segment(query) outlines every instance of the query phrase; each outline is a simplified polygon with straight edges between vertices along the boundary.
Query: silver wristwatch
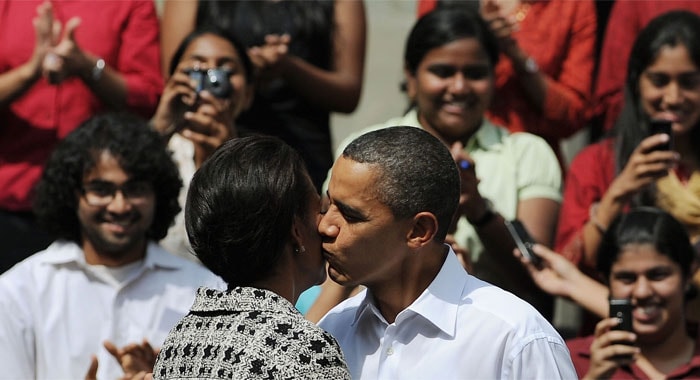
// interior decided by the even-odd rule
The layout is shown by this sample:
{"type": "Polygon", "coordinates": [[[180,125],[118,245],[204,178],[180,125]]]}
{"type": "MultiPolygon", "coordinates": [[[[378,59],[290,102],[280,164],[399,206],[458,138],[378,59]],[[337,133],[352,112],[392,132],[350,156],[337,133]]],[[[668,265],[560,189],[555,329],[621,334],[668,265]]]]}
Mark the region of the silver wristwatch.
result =
{"type": "Polygon", "coordinates": [[[92,70],[91,74],[92,80],[96,82],[99,81],[102,76],[104,70],[106,65],[104,59],[100,58],[98,58],[92,70]]]}

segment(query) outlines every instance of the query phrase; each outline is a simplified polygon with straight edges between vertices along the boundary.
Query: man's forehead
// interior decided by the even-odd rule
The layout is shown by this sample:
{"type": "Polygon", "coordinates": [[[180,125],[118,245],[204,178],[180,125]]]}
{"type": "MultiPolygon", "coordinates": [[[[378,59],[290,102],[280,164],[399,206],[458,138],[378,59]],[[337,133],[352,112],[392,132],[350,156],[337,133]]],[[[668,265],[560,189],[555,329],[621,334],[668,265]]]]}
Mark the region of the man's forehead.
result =
{"type": "Polygon", "coordinates": [[[133,175],[128,172],[123,166],[121,156],[114,154],[108,150],[102,150],[92,153],[92,162],[83,170],[83,180],[100,179],[104,177],[112,177],[116,175],[121,178],[124,182],[134,180],[133,175]]]}
{"type": "Polygon", "coordinates": [[[357,162],[348,158],[342,157],[337,160],[332,169],[327,195],[332,199],[349,202],[371,202],[377,199],[375,188],[377,181],[377,173],[378,169],[376,165],[357,162]]]}
{"type": "Polygon", "coordinates": [[[331,173],[331,178],[329,188],[332,184],[336,188],[335,192],[340,191],[347,187],[352,187],[352,188],[369,186],[375,177],[375,169],[372,165],[361,163],[345,157],[341,156],[333,165],[331,173]]]}

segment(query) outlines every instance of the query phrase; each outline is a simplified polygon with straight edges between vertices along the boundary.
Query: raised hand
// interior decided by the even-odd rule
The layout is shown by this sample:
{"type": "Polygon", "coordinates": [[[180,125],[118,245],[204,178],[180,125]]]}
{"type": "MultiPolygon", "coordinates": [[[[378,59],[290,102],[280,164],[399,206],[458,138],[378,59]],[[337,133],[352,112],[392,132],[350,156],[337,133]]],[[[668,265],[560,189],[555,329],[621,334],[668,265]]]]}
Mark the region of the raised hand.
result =
{"type": "Polygon", "coordinates": [[[75,40],[75,31],[82,21],[77,17],[72,17],[66,24],[62,31],[57,32],[60,28],[60,24],[56,19],[53,24],[59,26],[54,28],[54,36],[64,34],[56,45],[51,48],[44,60],[43,68],[44,76],[52,83],[57,84],[69,77],[76,76],[86,77],[94,64],[93,60],[84,53],[75,40]]]}
{"type": "Polygon", "coordinates": [[[120,364],[124,372],[123,380],[139,376],[143,377],[147,373],[151,372],[156,360],[158,352],[152,348],[149,341],[145,340],[139,344],[135,343],[129,344],[122,348],[117,348],[111,341],[105,341],[104,346],[107,350],[120,364]]]}
{"type": "Polygon", "coordinates": [[[631,332],[611,329],[619,323],[618,318],[607,318],[602,320],[596,325],[595,332],[595,338],[591,345],[591,359],[588,372],[583,379],[592,379],[609,378],[616,369],[622,366],[631,364],[640,352],[639,348],[632,345],[636,339],[636,335],[631,332]]]}
{"type": "Polygon", "coordinates": [[[185,112],[195,106],[197,99],[197,94],[192,84],[189,76],[184,69],[184,65],[181,66],[171,76],[166,83],[157,109],[152,121],[153,127],[167,139],[174,133],[180,131],[184,126],[184,116],[185,112]]]}
{"type": "Polygon", "coordinates": [[[231,99],[223,99],[216,97],[207,90],[200,92],[195,111],[188,112],[184,113],[184,128],[180,133],[194,143],[195,147],[195,165],[198,167],[220,146],[228,140],[238,135],[234,126],[234,111],[231,110],[232,103],[231,99]]]}
{"type": "Polygon", "coordinates": [[[289,46],[291,39],[288,34],[279,35],[274,34],[265,36],[265,45],[253,47],[248,50],[248,54],[259,75],[263,78],[271,78],[279,75],[278,69],[281,60],[285,58],[288,52],[289,46]]]}
{"type": "Polygon", "coordinates": [[[615,179],[607,192],[616,200],[620,202],[625,202],[645,187],[658,179],[667,175],[670,169],[676,165],[679,159],[678,153],[666,150],[653,150],[659,145],[668,142],[670,137],[665,134],[659,134],[646,137],[633,152],[623,170],[615,179]]]}
{"type": "Polygon", "coordinates": [[[462,143],[458,141],[450,145],[450,151],[459,168],[461,185],[460,190],[460,195],[458,211],[458,215],[462,215],[466,216],[468,220],[478,219],[484,213],[488,206],[485,199],[481,196],[478,190],[478,186],[479,180],[476,175],[475,168],[475,161],[464,152],[462,143]]]}
{"type": "Polygon", "coordinates": [[[37,16],[32,20],[35,33],[35,45],[33,53],[28,63],[33,76],[38,78],[42,72],[42,66],[47,55],[55,43],[54,36],[58,31],[54,29],[60,29],[60,24],[54,24],[52,4],[46,0],[37,7],[37,16]]]}
{"type": "Polygon", "coordinates": [[[518,29],[518,22],[512,17],[505,15],[500,6],[495,0],[486,0],[482,2],[480,12],[482,17],[499,41],[502,50],[508,55],[508,52],[516,42],[512,37],[512,33],[518,29]]]}

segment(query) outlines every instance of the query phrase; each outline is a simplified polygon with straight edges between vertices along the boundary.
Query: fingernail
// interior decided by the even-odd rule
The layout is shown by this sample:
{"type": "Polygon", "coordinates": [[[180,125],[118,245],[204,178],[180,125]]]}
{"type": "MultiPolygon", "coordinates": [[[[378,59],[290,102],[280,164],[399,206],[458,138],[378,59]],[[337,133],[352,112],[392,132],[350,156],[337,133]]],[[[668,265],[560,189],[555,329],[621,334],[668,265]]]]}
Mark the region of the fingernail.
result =
{"type": "Polygon", "coordinates": [[[466,170],[470,168],[471,165],[469,161],[465,160],[460,160],[459,162],[459,166],[462,170],[466,170]]]}

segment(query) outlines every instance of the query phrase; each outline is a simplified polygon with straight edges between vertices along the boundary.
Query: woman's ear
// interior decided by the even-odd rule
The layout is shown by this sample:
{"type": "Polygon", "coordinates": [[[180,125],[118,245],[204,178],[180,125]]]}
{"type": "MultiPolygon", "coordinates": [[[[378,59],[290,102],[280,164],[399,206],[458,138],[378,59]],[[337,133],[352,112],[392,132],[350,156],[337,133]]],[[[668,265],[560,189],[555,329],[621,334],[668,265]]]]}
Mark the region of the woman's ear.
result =
{"type": "Polygon", "coordinates": [[[411,229],[407,236],[407,243],[412,248],[419,248],[428,244],[434,240],[438,230],[438,221],[434,214],[427,212],[420,212],[413,217],[411,229]]]}
{"type": "Polygon", "coordinates": [[[294,219],[292,224],[290,236],[292,237],[290,242],[295,252],[300,249],[304,246],[303,241],[302,235],[303,221],[298,216],[294,216],[294,219]]]}
{"type": "Polygon", "coordinates": [[[405,90],[408,97],[411,102],[414,102],[415,100],[417,90],[416,87],[416,78],[407,67],[404,67],[405,85],[405,90]]]}

